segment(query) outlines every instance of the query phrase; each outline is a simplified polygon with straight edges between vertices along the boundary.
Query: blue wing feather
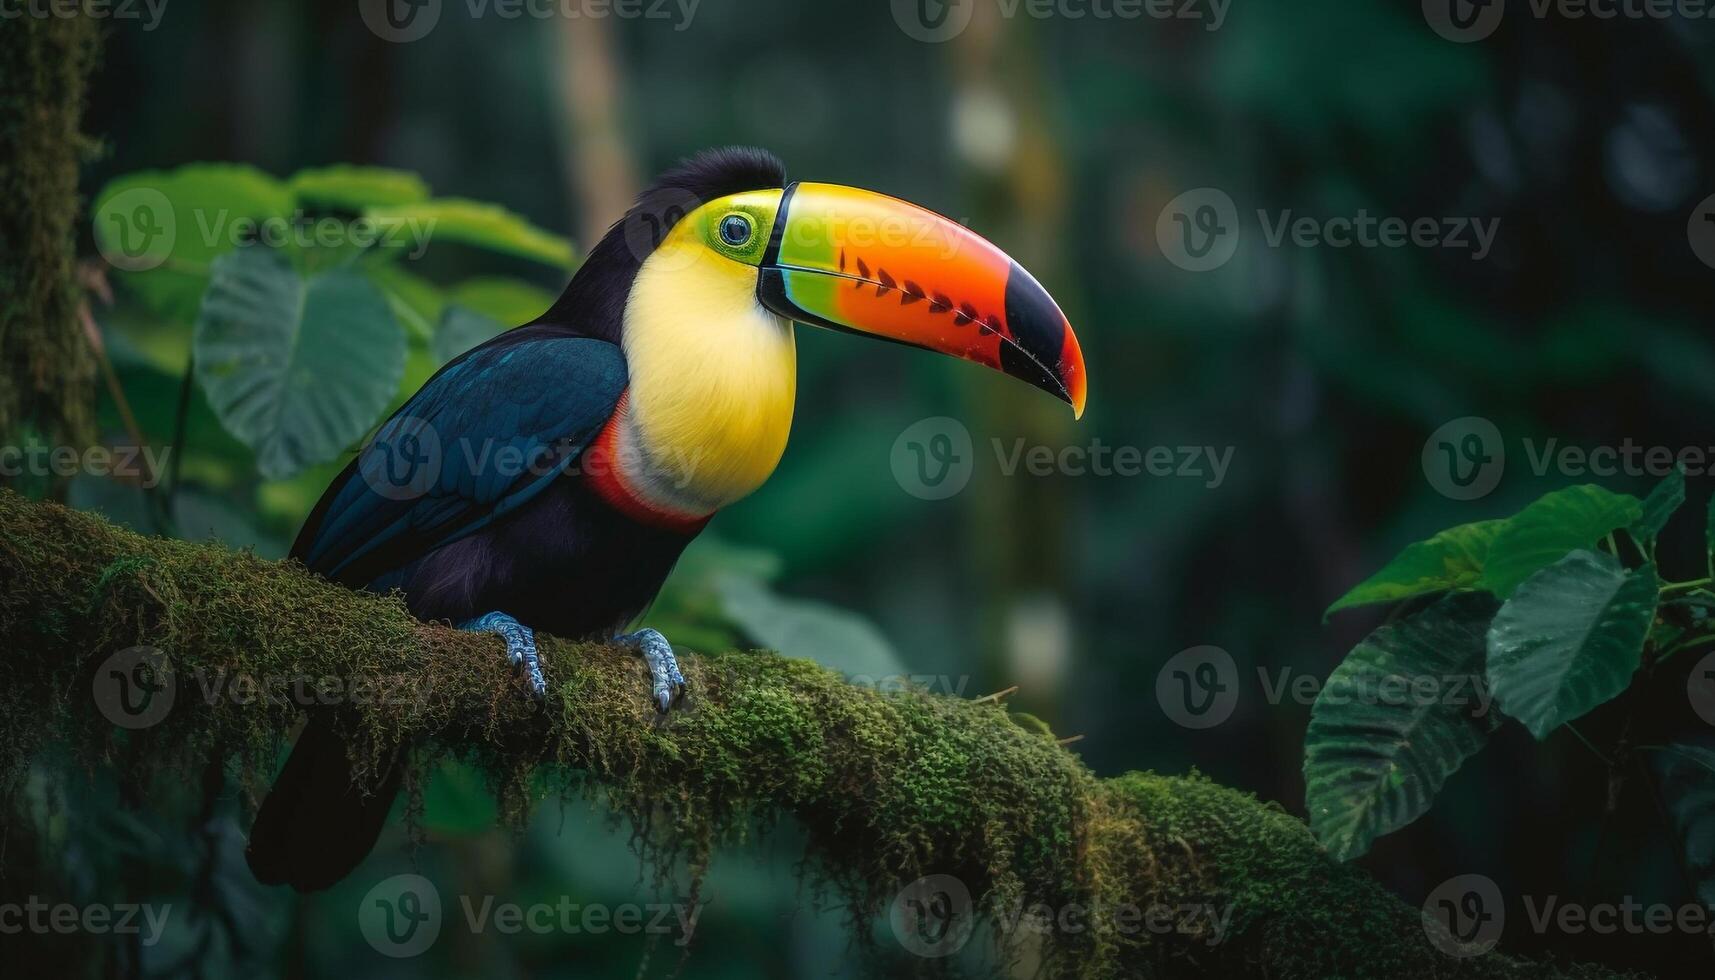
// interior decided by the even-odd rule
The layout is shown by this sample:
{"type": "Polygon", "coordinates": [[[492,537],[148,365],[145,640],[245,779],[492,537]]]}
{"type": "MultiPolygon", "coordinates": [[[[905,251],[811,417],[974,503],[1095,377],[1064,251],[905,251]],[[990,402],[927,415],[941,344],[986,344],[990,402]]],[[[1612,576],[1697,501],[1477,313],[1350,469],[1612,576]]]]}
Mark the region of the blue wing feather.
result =
{"type": "Polygon", "coordinates": [[[559,477],[608,422],[627,384],[626,366],[620,348],[604,340],[572,336],[532,336],[533,328],[521,328],[471,352],[438,373],[383,426],[323,496],[292,550],[308,567],[338,581],[359,586],[477,530],[533,499],[559,477]]]}

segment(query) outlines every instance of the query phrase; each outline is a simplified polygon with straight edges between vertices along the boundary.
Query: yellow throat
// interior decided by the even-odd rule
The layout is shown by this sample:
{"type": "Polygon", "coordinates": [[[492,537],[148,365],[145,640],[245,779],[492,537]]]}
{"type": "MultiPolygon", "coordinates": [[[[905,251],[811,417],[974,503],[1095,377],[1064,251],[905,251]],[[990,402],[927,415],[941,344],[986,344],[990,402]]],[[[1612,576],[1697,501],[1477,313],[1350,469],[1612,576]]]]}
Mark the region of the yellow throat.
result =
{"type": "Polygon", "coordinates": [[[641,266],[627,303],[622,341],[630,376],[627,410],[620,436],[621,459],[631,487],[653,505],[680,515],[703,516],[745,497],[761,485],[775,469],[787,444],[795,402],[796,362],[793,323],[764,309],[757,301],[758,269],[707,249],[688,232],[689,220],[678,225],[641,266]]]}

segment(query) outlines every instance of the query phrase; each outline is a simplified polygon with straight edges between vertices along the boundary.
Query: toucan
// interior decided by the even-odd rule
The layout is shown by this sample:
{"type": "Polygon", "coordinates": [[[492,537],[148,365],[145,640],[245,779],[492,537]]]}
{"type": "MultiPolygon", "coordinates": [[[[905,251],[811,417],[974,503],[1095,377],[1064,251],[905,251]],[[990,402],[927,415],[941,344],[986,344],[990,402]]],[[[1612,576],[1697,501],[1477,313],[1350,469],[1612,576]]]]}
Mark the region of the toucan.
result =
{"type": "MultiPolygon", "coordinates": [[[[610,639],[636,650],[649,666],[654,709],[668,714],[686,688],[669,641],[653,629],[623,632],[651,603],[682,552],[716,512],[753,492],[769,477],[785,451],[796,398],[795,322],[865,335],[975,360],[1052,393],[1082,415],[1087,385],[1081,348],[1063,312],[1037,280],[991,243],[945,217],[885,195],[827,183],[786,182],[782,164],[766,151],[734,147],[703,152],[660,176],[594,247],[549,311],[451,360],[375,432],[319,499],[291,552],[313,573],[354,589],[400,593],[415,617],[501,636],[524,687],[540,698],[546,690],[534,633],[610,639]]],[[[375,846],[405,767],[395,760],[377,787],[358,785],[332,720],[312,715],[257,813],[246,852],[257,879],[307,892],[328,887],[348,874],[375,846]]]]}

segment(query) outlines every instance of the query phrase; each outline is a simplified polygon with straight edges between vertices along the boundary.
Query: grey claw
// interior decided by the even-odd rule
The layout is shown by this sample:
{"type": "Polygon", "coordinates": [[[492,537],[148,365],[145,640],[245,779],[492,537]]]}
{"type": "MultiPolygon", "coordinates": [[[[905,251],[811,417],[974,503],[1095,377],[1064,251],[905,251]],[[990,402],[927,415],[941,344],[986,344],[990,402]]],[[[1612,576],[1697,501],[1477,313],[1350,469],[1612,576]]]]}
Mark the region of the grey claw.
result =
{"type": "Polygon", "coordinates": [[[652,629],[646,629],[617,637],[616,641],[635,647],[648,665],[651,676],[652,699],[659,714],[665,715],[684,698],[686,686],[670,644],[662,634],[652,629]]]}

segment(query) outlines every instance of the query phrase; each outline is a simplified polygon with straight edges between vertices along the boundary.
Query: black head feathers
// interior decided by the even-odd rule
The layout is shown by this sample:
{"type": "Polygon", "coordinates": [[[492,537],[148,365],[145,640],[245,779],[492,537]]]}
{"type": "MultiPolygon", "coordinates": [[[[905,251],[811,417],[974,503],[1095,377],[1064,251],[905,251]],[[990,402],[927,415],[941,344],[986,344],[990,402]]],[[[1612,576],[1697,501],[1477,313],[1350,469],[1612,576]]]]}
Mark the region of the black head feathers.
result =
{"type": "Polygon", "coordinates": [[[599,337],[617,342],[625,298],[642,263],[657,248],[672,228],[702,204],[731,194],[785,186],[785,167],[778,158],[763,149],[733,146],[707,150],[690,157],[660,175],[590,251],[558,302],[536,322],[553,324],[578,335],[599,337]]]}
{"type": "Polygon", "coordinates": [[[685,159],[659,177],[639,198],[639,205],[645,204],[654,196],[688,196],[702,203],[732,194],[753,190],[785,187],[785,169],[780,160],[767,151],[752,147],[733,146],[707,150],[685,159]]]}

